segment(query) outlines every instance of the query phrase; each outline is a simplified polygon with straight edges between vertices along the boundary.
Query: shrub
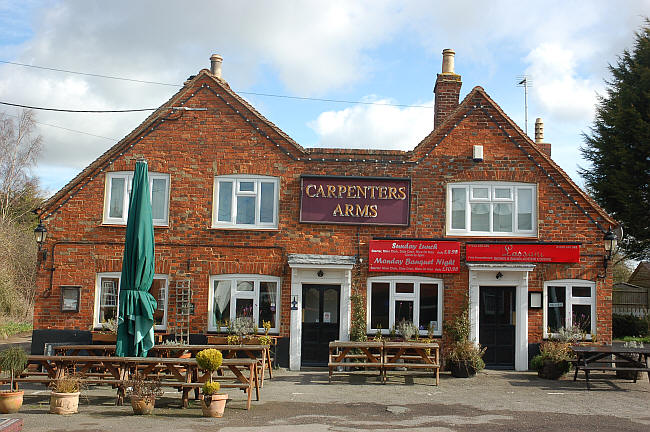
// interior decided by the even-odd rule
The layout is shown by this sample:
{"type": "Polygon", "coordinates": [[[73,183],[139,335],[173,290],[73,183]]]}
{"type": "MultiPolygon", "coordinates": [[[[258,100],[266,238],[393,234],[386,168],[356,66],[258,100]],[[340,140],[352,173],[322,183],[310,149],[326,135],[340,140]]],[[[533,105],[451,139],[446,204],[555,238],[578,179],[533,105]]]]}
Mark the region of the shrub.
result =
{"type": "Polygon", "coordinates": [[[211,382],[206,382],[202,388],[202,391],[203,395],[211,395],[216,394],[219,392],[220,388],[220,384],[219,382],[215,382],[209,381],[211,382]]]}
{"type": "Polygon", "coordinates": [[[463,362],[467,362],[472,365],[473,368],[476,372],[481,370],[486,366],[482,358],[486,349],[481,347],[468,340],[458,341],[453,344],[447,358],[448,361],[458,363],[463,362]]]}
{"type": "Polygon", "coordinates": [[[136,373],[132,380],[127,381],[127,393],[128,395],[146,399],[150,401],[163,394],[160,381],[161,380],[154,378],[147,381],[145,376],[136,373]]]}
{"type": "Polygon", "coordinates": [[[17,374],[18,376],[27,367],[27,354],[21,347],[12,347],[5,350],[0,353],[0,370],[9,372],[11,377],[10,388],[12,390],[18,386],[14,387],[14,380],[17,374]]]}
{"type": "Polygon", "coordinates": [[[445,332],[450,338],[454,342],[460,342],[469,340],[471,326],[469,318],[469,313],[467,308],[464,308],[464,310],[450,322],[445,322],[444,327],[445,332]]]}
{"type": "Polygon", "coordinates": [[[411,339],[418,331],[417,327],[411,321],[403,320],[397,324],[397,330],[400,335],[407,341],[411,339]]]}
{"type": "Polygon", "coordinates": [[[259,344],[264,345],[271,345],[272,341],[272,339],[270,336],[266,335],[261,335],[263,336],[259,336],[258,339],[259,344]]]}
{"type": "Polygon", "coordinates": [[[648,326],[648,320],[639,318],[632,315],[626,315],[612,314],[612,323],[613,337],[617,339],[622,338],[626,336],[639,337],[647,336],[649,331],[648,326]]]}
{"type": "Polygon", "coordinates": [[[549,361],[558,364],[563,364],[566,369],[564,372],[568,372],[570,368],[569,360],[573,359],[573,355],[570,347],[570,343],[558,341],[547,341],[540,344],[540,354],[536,355],[531,361],[530,365],[531,369],[539,371],[543,367],[545,362],[549,361]]]}
{"type": "Polygon", "coordinates": [[[66,375],[52,382],[50,385],[51,390],[56,393],[75,393],[81,391],[84,382],[82,377],[78,375],[72,374],[66,374],[66,375]]]}
{"type": "Polygon", "coordinates": [[[219,369],[223,361],[223,356],[220,350],[214,349],[206,349],[197,353],[196,358],[197,363],[199,367],[203,370],[207,372],[213,373],[219,369]]]}

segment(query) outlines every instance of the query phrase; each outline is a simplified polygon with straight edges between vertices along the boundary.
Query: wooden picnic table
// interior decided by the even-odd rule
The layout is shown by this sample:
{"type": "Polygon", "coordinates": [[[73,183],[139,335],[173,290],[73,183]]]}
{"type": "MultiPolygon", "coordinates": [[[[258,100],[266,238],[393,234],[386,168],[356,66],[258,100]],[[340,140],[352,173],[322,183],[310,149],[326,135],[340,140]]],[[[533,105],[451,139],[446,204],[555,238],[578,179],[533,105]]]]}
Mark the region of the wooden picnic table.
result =
{"type": "MultiPolygon", "coordinates": [[[[231,345],[223,344],[213,345],[168,345],[160,344],[151,348],[147,354],[151,357],[175,357],[179,358],[188,355],[194,358],[198,352],[203,350],[212,348],[220,350],[225,358],[230,358],[237,357],[239,352],[251,358],[259,361],[261,371],[260,375],[262,387],[265,377],[265,370],[268,370],[269,379],[272,379],[272,371],[270,355],[270,350],[268,345],[253,344],[231,345]]],[[[115,354],[116,345],[60,345],[52,347],[57,355],[80,355],[85,352],[90,355],[101,356],[110,356],[115,354]]]]}
{"type": "MultiPolygon", "coordinates": [[[[605,345],[601,346],[593,345],[595,346],[572,346],[571,348],[576,356],[574,380],[575,382],[579,371],[584,370],[587,387],[590,390],[590,385],[589,376],[591,371],[624,371],[647,372],[649,381],[650,381],[650,369],[648,365],[648,357],[650,357],[650,347],[641,348],[620,346],[605,345]]],[[[636,374],[634,380],[636,383],[636,374]]]]}
{"type": "MultiPolygon", "coordinates": [[[[77,355],[72,356],[62,355],[49,356],[41,355],[29,355],[28,364],[42,366],[44,373],[26,371],[18,380],[24,382],[38,382],[49,383],[64,376],[69,373],[87,374],[86,382],[96,384],[108,384],[117,389],[117,395],[116,404],[123,404],[125,392],[125,381],[131,379],[136,373],[147,378],[161,379],[161,384],[179,388],[183,394],[183,406],[188,407],[189,392],[194,389],[198,398],[198,390],[211,376],[206,373],[202,373],[197,364],[195,358],[91,356],[77,355]]],[[[220,370],[230,370],[237,381],[233,384],[227,383],[222,384],[222,388],[239,388],[247,392],[247,409],[250,409],[253,387],[256,392],[256,400],[260,400],[259,391],[258,360],[249,358],[228,358],[223,360],[220,370]],[[248,377],[241,372],[248,369],[248,377]]],[[[217,376],[217,380],[224,379],[217,376]]]]}
{"type": "Polygon", "coordinates": [[[372,341],[364,342],[342,341],[334,341],[329,343],[329,360],[328,365],[330,382],[334,369],[342,367],[357,367],[366,369],[373,368],[378,369],[383,383],[387,382],[387,369],[403,368],[408,369],[433,369],[437,385],[439,385],[439,372],[440,366],[439,347],[438,343],[426,343],[409,341],[403,342],[382,342],[372,341]]]}

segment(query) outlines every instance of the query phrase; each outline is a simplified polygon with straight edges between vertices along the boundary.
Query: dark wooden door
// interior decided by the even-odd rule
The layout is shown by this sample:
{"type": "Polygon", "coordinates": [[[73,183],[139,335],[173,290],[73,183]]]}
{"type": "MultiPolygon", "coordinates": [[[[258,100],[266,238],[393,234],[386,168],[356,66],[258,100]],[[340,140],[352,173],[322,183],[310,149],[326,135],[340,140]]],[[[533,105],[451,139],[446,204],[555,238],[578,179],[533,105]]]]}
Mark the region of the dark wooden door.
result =
{"type": "Polygon", "coordinates": [[[486,366],[498,368],[514,368],[515,352],[515,287],[504,287],[480,286],[479,342],[482,346],[487,348],[484,358],[486,366]]]}
{"type": "Polygon", "coordinates": [[[302,302],[303,306],[302,317],[301,364],[307,366],[326,365],[328,361],[328,352],[329,342],[338,339],[339,335],[340,305],[340,285],[307,284],[303,284],[302,291],[302,302]]]}

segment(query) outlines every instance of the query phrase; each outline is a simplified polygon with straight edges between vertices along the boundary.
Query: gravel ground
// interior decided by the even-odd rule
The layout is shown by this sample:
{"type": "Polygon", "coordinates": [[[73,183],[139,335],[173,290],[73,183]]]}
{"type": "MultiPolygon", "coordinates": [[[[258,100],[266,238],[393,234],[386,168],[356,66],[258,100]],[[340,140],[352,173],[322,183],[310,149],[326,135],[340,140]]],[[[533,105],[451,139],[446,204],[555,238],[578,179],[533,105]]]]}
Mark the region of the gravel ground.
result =
{"type": "Polygon", "coordinates": [[[612,374],[595,374],[593,389],[587,392],[583,377],[574,383],[571,377],[558,381],[548,381],[537,378],[536,373],[488,370],[471,379],[455,379],[443,372],[440,387],[433,386],[431,378],[404,372],[389,373],[389,383],[382,386],[377,376],[370,373],[337,374],[329,385],[326,369],[312,369],[299,372],[278,370],[262,389],[260,402],[253,402],[250,412],[245,410],[245,394],[237,390],[229,391],[230,398],[223,419],[202,419],[200,407],[194,401],[188,409],[182,409],[180,395],[172,389],[157,401],[155,415],[147,417],[134,416],[129,405],[119,407],[114,405],[114,390],[107,387],[91,387],[82,396],[79,413],[71,416],[48,415],[49,394],[43,387],[33,386],[26,388],[25,403],[19,414],[3,416],[24,418],[24,431],[110,431],[167,430],[175,432],[194,431],[307,431],[312,432],[374,430],[443,431],[523,431],[650,431],[650,384],[645,374],[637,383],[616,379],[612,374]]]}

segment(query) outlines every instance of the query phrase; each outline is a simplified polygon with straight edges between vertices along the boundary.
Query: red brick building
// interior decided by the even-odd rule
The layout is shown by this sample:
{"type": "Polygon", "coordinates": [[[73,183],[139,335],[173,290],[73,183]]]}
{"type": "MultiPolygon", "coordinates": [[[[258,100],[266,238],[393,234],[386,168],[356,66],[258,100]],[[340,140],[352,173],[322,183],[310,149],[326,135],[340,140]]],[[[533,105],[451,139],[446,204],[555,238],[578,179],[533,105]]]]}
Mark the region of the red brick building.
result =
{"type": "Polygon", "coordinates": [[[184,325],[176,318],[179,296],[189,285],[193,307],[189,328],[193,342],[204,342],[207,334],[224,330],[224,321],[243,315],[272,322],[272,333],[281,335],[279,358],[291,368],[321,362],[329,339],[348,339],[351,323],[350,296],[356,291],[366,298],[368,333],[386,332],[403,318],[415,322],[424,336],[429,328],[442,338],[443,322],[454,317],[468,298],[473,337],[488,347],[486,363],[524,371],[539,342],[562,326],[578,325],[601,340],[611,340],[611,274],[603,266],[603,234],[617,223],[583,193],[550,157],[550,146],[533,143],[480,87],[473,88],[460,103],[461,77],[453,71],[453,51],[448,50],[435,86],[435,129],[410,151],[356,150],[352,141],[347,149],[303,148],[231,90],[220,76],[221,58],[214,56],[211,70],[204,69],[124,139],[103,154],[39,208],[39,218],[49,233],[41,254],[34,319],[33,351],[40,352],[45,342],[90,340],[90,331],[116,315],[130,180],[137,159],[148,160],[155,231],[156,277],[151,291],[159,300],[156,331],[173,334],[184,325]]]}

